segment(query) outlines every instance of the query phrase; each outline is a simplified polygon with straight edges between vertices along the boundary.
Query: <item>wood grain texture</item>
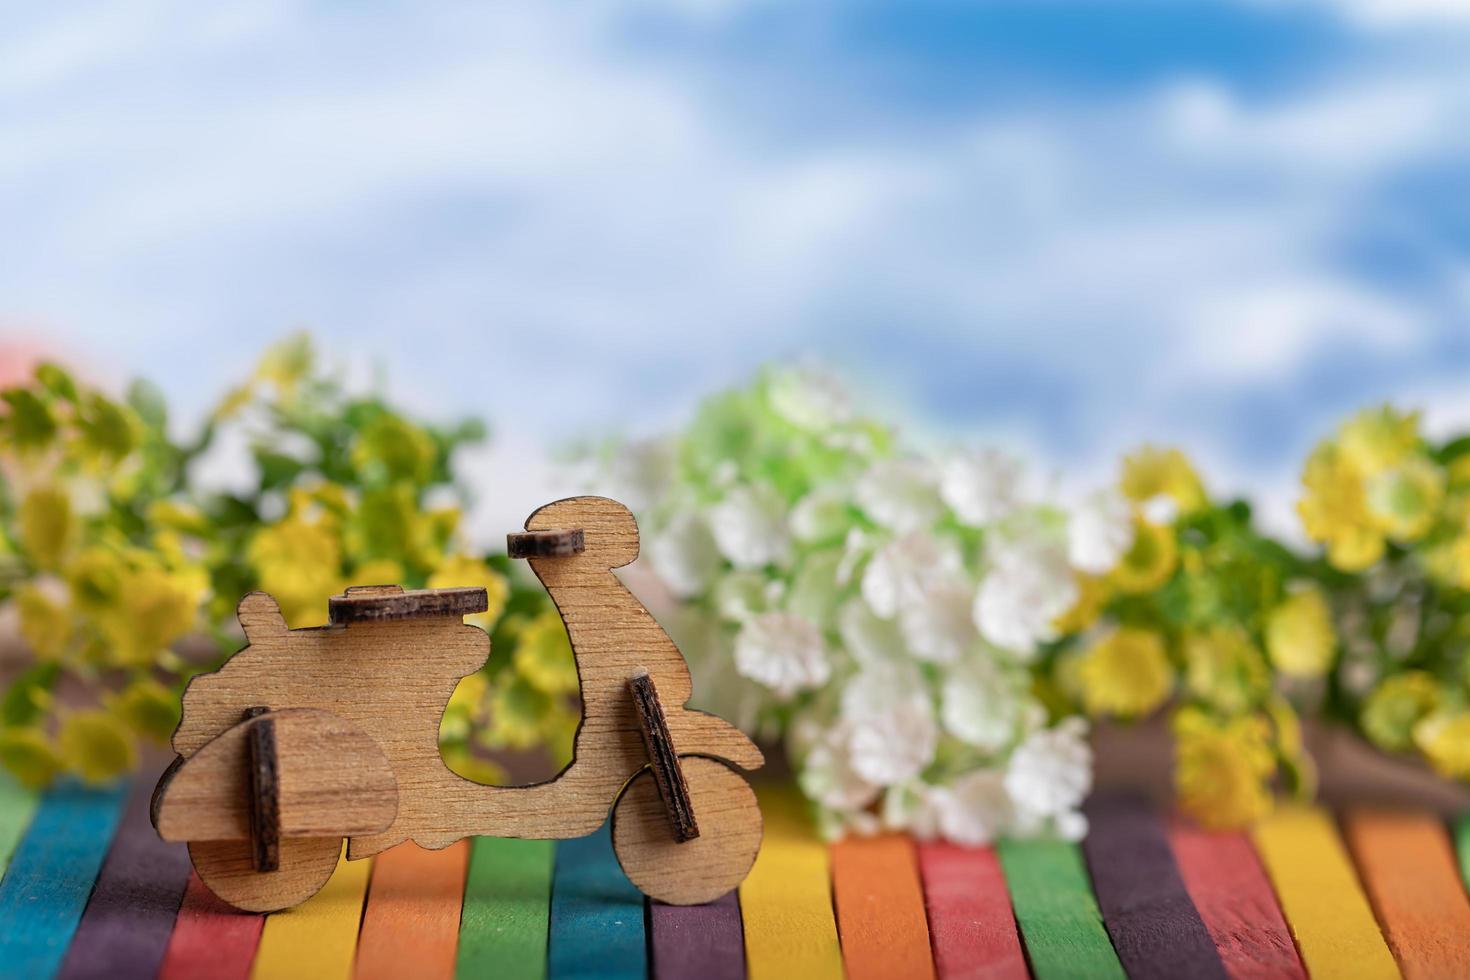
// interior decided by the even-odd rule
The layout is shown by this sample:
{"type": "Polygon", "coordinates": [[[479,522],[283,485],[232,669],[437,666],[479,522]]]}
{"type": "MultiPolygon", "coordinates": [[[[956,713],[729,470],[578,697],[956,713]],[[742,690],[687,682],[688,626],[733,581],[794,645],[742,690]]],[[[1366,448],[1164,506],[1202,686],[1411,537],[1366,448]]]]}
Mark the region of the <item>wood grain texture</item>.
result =
{"type": "Polygon", "coordinates": [[[29,826],[39,802],[39,793],[20,784],[6,773],[0,772],[0,876],[4,872],[18,843],[29,826]]]}
{"type": "Polygon", "coordinates": [[[273,730],[279,834],[280,838],[331,837],[378,833],[393,825],[399,806],[397,783],[392,767],[371,736],[347,719],[318,709],[286,708],[241,721],[197,750],[160,782],[154,798],[154,818],[159,834],[170,841],[250,840],[254,800],[250,746],[256,731],[267,725],[273,730]]]}
{"type": "Polygon", "coordinates": [[[438,750],[438,722],[459,679],[484,665],[490,651],[487,634],[452,617],[355,621],[316,629],[288,630],[272,598],[259,592],[242,599],[238,614],[250,644],[215,672],[194,678],[184,694],[182,721],[174,736],[175,751],[188,758],[235,724],[243,708],[260,703],[278,714],[289,708],[318,708],[340,716],[365,731],[384,752],[397,779],[399,803],[395,822],[383,832],[351,836],[348,855],[362,858],[409,839],[429,848],[441,848],[468,835],[563,838],[585,835],[601,827],[625,782],[647,764],[641,729],[625,685],[631,676],[645,670],[657,684],[672,740],[681,755],[710,755],[750,770],[764,764],[760,752],[749,739],[724,720],[684,707],[691,691],[687,665],[666,633],[612,572],[638,556],[638,526],[625,506],[604,498],[581,497],[544,506],[526,521],[529,532],[578,527],[585,533],[585,549],[577,555],[528,559],[563,616],[577,661],[584,711],[575,743],[575,762],[554,781],[528,787],[487,787],[462,778],[445,767],[438,750]]]}
{"type": "Polygon", "coordinates": [[[262,931],[251,973],[253,980],[347,980],[352,976],[363,906],[371,869],[372,861],[349,861],[344,858],[325,886],[299,907],[269,915],[262,931]]]}
{"type": "Polygon", "coordinates": [[[965,847],[940,841],[931,841],[918,844],[918,856],[936,973],[940,980],[1026,980],[1030,977],[1004,878],[997,856],[991,847],[965,847]]]}
{"type": "Polygon", "coordinates": [[[935,976],[917,857],[912,840],[895,834],[870,837],[849,837],[830,845],[834,905],[847,973],[854,980],[884,980],[891,977],[922,978],[935,976]]]}
{"type": "Polygon", "coordinates": [[[399,585],[351,586],[343,594],[330,597],[328,601],[329,623],[333,625],[345,625],[350,623],[443,617],[459,620],[468,615],[485,612],[488,607],[488,596],[484,587],[464,587],[418,590],[405,590],[399,585]]]}
{"type": "Polygon", "coordinates": [[[1358,809],[1344,816],[1343,833],[1385,936],[1404,976],[1410,980],[1447,980],[1470,977],[1470,902],[1460,879],[1449,835],[1437,816],[1358,809]]]}
{"type": "Polygon", "coordinates": [[[1098,905],[1118,957],[1131,980],[1172,980],[1179,977],[1225,980],[1226,974],[1213,941],[1189,895],[1175,863],[1162,820],[1145,799],[1127,794],[1092,797],[1084,807],[1091,828],[1082,845],[1098,905]]]}
{"type": "Polygon", "coordinates": [[[627,685],[639,720],[648,757],[649,769],[667,814],[671,833],[676,843],[682,843],[700,836],[688,788],[676,750],[669,732],[655,685],[647,673],[639,673],[630,678],[627,685]]]}
{"type": "Polygon", "coordinates": [[[355,980],[399,980],[405,976],[427,980],[450,980],[456,974],[457,950],[470,842],[462,841],[441,851],[428,851],[406,842],[375,857],[363,916],[354,971],[355,980]]]}
{"type": "Polygon", "coordinates": [[[1079,848],[1068,842],[1041,839],[1033,840],[1002,840],[997,847],[1030,966],[1037,980],[1123,980],[1125,974],[1105,928],[1079,848]]]}
{"type": "MultiPolygon", "coordinates": [[[[58,976],[66,980],[151,980],[156,975],[172,932],[191,868],[185,846],[161,841],[149,821],[151,778],[136,781],[58,976]]],[[[162,764],[160,759],[151,769],[155,775],[162,764]]]]}
{"type": "Polygon", "coordinates": [[[9,977],[52,977],[59,967],[76,930],[127,800],[128,786],[125,782],[105,789],[88,789],[68,780],[55,784],[44,794],[28,828],[16,848],[0,886],[0,966],[9,977]]]}
{"type": "Polygon", "coordinates": [[[563,841],[557,844],[552,894],[547,969],[549,979],[598,978],[602,980],[644,980],[647,973],[647,961],[643,895],[625,878],[613,854],[611,834],[604,828],[587,837],[563,841]]]}
{"type": "Polygon", "coordinates": [[[612,820],[612,838],[619,865],[631,881],[645,894],[671,904],[690,905],[709,902],[734,889],[747,875],[760,848],[763,822],[755,794],[744,778],[721,762],[701,757],[684,759],[683,776],[702,829],[699,837],[681,842],[670,833],[667,808],[651,772],[645,770],[631,782],[619,800],[612,820]]]}
{"type": "Polygon", "coordinates": [[[541,980],[545,977],[555,845],[552,841],[490,838],[475,838],[472,844],[461,918],[457,970],[459,980],[475,980],[493,975],[501,980],[541,980]]]}
{"type": "Polygon", "coordinates": [[[1211,936],[1227,973],[1235,980],[1306,980],[1306,975],[1269,880],[1246,833],[1240,832],[1211,832],[1177,820],[1169,826],[1170,845],[1186,887],[1211,936]]]}
{"type": "MultiPolygon", "coordinates": [[[[248,781],[250,801],[249,825],[255,871],[278,871],[281,822],[280,775],[274,721],[264,716],[251,727],[247,734],[248,781]]],[[[252,718],[268,715],[268,709],[255,707],[247,710],[246,717],[252,718]]],[[[392,809],[396,815],[396,782],[392,809]]]]}
{"type": "Polygon", "coordinates": [[[191,874],[159,971],[158,980],[245,980],[249,977],[265,919],[264,915],[239,911],[214,895],[196,874],[191,874]]]}
{"type": "Polygon", "coordinates": [[[1315,807],[1285,806],[1258,823],[1251,835],[1273,885],[1286,920],[1309,976],[1356,980],[1399,977],[1399,973],[1330,816],[1315,807]]]}
{"type": "Polygon", "coordinates": [[[817,838],[808,816],[805,801],[794,788],[766,785],[758,792],[767,830],[756,862],[738,891],[745,937],[747,971],[751,980],[785,980],[794,976],[807,980],[842,980],[843,960],[832,907],[829,858],[826,845],[817,838]]]}
{"type": "Polygon", "coordinates": [[[651,969],[654,980],[745,980],[745,963],[741,915],[737,892],[731,892],[713,902],[701,905],[677,906],[655,901],[650,902],[648,910],[651,969]]]}
{"type": "Polygon", "coordinates": [[[507,555],[515,560],[536,557],[566,557],[579,554],[585,549],[585,536],[582,528],[570,529],[552,529],[511,533],[507,535],[507,555]]]}

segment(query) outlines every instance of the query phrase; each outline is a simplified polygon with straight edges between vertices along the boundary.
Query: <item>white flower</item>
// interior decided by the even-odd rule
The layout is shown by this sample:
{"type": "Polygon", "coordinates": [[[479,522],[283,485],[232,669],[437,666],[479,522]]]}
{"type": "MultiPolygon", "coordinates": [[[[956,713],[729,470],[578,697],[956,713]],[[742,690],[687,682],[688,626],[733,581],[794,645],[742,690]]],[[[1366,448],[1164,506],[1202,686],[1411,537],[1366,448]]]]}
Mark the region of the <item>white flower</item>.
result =
{"type": "Polygon", "coordinates": [[[734,662],[739,673],[768,687],[782,700],[788,700],[799,691],[822,686],[830,675],[830,666],[824,641],[817,627],[802,617],[787,613],[767,612],[746,622],[735,639],[734,662]]]}
{"type": "Polygon", "coordinates": [[[881,785],[889,785],[915,778],[932,760],[937,747],[938,733],[929,696],[923,689],[922,679],[912,664],[894,664],[881,668],[867,668],[849,680],[841,698],[841,715],[849,727],[849,746],[854,770],[868,781],[881,785]]]}
{"type": "Polygon", "coordinates": [[[907,605],[918,603],[934,588],[952,583],[962,572],[962,560],[954,544],[922,531],[915,531],[889,542],[877,551],[869,562],[861,581],[861,593],[875,613],[884,618],[891,618],[907,605]]]}
{"type": "Polygon", "coordinates": [[[899,609],[899,619],[910,651],[919,659],[938,664],[954,664],[972,646],[978,636],[971,610],[974,599],[973,589],[961,580],[951,582],[937,583],[925,593],[899,609]]]}
{"type": "Polygon", "coordinates": [[[1017,676],[1003,670],[988,660],[974,658],[948,672],[942,683],[940,717],[944,729],[959,740],[987,752],[994,752],[1009,744],[1037,721],[1037,705],[1027,697],[1017,676]]]}
{"type": "Polygon", "coordinates": [[[838,722],[822,729],[802,755],[798,782],[807,797],[825,807],[845,811],[862,810],[877,798],[880,787],[861,776],[853,766],[849,745],[851,733],[846,723],[838,722]]]}
{"type": "Polygon", "coordinates": [[[1004,519],[1020,507],[1020,487],[1023,474],[1023,464],[1019,459],[996,449],[953,453],[941,464],[939,488],[944,501],[965,524],[978,527],[1004,519]]]}
{"type": "Polygon", "coordinates": [[[933,525],[944,513],[930,467],[918,461],[909,459],[888,459],[876,463],[860,477],[854,489],[856,501],[868,516],[879,525],[901,534],[933,525]]]}
{"type": "Polygon", "coordinates": [[[810,492],[795,504],[790,515],[790,527],[795,539],[807,543],[840,540],[851,524],[846,497],[836,489],[826,488],[810,492]]]}
{"type": "MultiPolygon", "coordinates": [[[[1062,818],[1079,807],[1092,786],[1092,752],[1086,740],[1086,722],[1071,716],[1053,728],[1032,733],[1012,754],[1005,772],[1005,786],[1018,810],[1033,818],[1062,818]]],[[[1060,831],[1065,820],[1057,823],[1060,831]]]]}
{"type": "Polygon", "coordinates": [[[1132,546],[1134,533],[1131,509],[1127,500],[1117,491],[1105,490],[1090,494],[1073,512],[1068,523],[1068,557],[1073,566],[1085,572],[1100,574],[1110,571],[1132,546]]]}
{"type": "Polygon", "coordinates": [[[882,824],[885,829],[906,832],[920,840],[932,840],[940,835],[937,809],[934,805],[937,787],[916,780],[911,782],[890,787],[884,793],[881,811],[882,824]]]}
{"type": "Polygon", "coordinates": [[[1073,573],[1059,547],[1033,543],[1028,545],[1011,545],[991,550],[990,567],[981,584],[974,608],[975,622],[984,639],[1025,659],[1035,655],[1037,644],[1056,638],[1054,620],[1069,610],[1077,599],[1078,587],[1073,573]]]}
{"type": "Polygon", "coordinates": [[[772,580],[756,571],[737,571],[724,576],[714,588],[715,607],[722,617],[736,622],[740,622],[766,611],[779,601],[784,591],[782,583],[778,580],[772,580]]]}
{"type": "Polygon", "coordinates": [[[1001,773],[991,769],[977,769],[960,776],[950,786],[933,790],[933,805],[936,811],[940,833],[948,840],[966,846],[986,845],[1006,831],[1013,819],[1013,806],[1001,773]]]}
{"type": "Polygon", "coordinates": [[[833,623],[840,598],[840,587],[837,581],[837,571],[843,555],[834,549],[809,554],[804,558],[792,584],[786,605],[789,610],[805,617],[824,629],[829,628],[833,623]]]}
{"type": "Polygon", "coordinates": [[[847,390],[835,376],[809,368],[780,370],[769,378],[767,393],[771,406],[779,415],[798,428],[811,432],[818,432],[846,422],[851,418],[851,401],[847,390]]]}
{"type": "Polygon", "coordinates": [[[788,538],[783,505],[778,495],[768,488],[737,486],[730,491],[722,502],[710,509],[709,518],[712,533],[721,553],[738,569],[756,569],[785,561],[788,548],[788,538]]]}
{"type": "Polygon", "coordinates": [[[722,561],[714,539],[706,523],[695,513],[685,511],[676,515],[669,524],[654,535],[649,543],[649,557],[655,571],[677,597],[687,599],[703,593],[721,566],[722,561]]]}
{"type": "Polygon", "coordinates": [[[880,619],[865,602],[853,600],[844,605],[838,616],[838,629],[844,648],[855,661],[864,666],[877,666],[902,660],[907,654],[897,621],[880,619]]]}

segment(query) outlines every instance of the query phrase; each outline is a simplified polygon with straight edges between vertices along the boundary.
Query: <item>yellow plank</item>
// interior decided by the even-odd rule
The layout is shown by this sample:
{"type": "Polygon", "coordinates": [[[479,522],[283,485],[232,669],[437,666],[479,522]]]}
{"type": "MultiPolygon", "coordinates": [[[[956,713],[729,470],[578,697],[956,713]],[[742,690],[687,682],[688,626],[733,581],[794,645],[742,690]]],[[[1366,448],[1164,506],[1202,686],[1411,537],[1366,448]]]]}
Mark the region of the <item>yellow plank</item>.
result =
{"type": "Polygon", "coordinates": [[[842,980],[842,957],[832,906],[828,851],[826,845],[815,835],[802,800],[793,789],[757,787],[766,831],[756,863],[739,889],[745,940],[747,973],[750,980],[783,980],[794,976],[806,980],[842,980]]]}
{"type": "Polygon", "coordinates": [[[263,928],[252,971],[252,980],[350,980],[372,860],[342,861],[321,891],[297,908],[269,915],[263,928]]]}
{"type": "Polygon", "coordinates": [[[1276,891],[1283,912],[1309,974],[1341,980],[1377,980],[1401,976],[1331,818],[1320,809],[1305,807],[1285,808],[1262,821],[1253,832],[1255,844],[1276,891]]]}

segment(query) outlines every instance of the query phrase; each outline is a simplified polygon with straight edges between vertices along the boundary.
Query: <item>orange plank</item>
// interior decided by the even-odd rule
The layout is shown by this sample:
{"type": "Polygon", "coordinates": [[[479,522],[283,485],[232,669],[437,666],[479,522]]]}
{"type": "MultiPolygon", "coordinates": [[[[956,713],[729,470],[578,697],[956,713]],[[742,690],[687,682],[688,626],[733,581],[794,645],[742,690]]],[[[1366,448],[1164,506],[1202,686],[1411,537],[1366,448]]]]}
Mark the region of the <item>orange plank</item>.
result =
{"type": "Polygon", "coordinates": [[[470,842],[463,840],[440,851],[429,851],[408,842],[377,855],[368,894],[355,965],[355,980],[394,980],[405,977],[450,980],[455,976],[457,948],[470,842]]]}
{"type": "Polygon", "coordinates": [[[1404,976],[1410,980],[1470,977],[1470,904],[1458,875],[1456,859],[1447,831],[1436,817],[1424,814],[1356,811],[1344,818],[1344,833],[1384,934],[1404,976]]]}
{"type": "Polygon", "coordinates": [[[850,838],[831,845],[833,895],[846,972],[850,980],[887,980],[894,977],[934,978],[934,969],[917,858],[913,842],[903,836],[887,835],[868,838],[850,838]]]}

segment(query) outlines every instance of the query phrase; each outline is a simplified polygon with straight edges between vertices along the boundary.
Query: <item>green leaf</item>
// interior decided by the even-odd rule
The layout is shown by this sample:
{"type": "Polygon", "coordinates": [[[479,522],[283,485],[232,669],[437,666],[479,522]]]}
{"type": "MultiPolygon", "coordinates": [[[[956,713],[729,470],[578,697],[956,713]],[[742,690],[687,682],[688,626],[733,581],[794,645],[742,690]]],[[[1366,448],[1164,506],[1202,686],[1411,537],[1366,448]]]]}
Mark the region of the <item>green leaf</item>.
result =
{"type": "Polygon", "coordinates": [[[0,397],[8,406],[10,411],[3,421],[12,443],[18,448],[23,450],[44,448],[51,443],[57,432],[57,422],[49,405],[32,391],[25,388],[13,388],[2,393],[0,397]]]}
{"type": "Polygon", "coordinates": [[[16,677],[0,701],[0,720],[6,727],[31,725],[44,714],[44,698],[39,696],[50,692],[59,678],[61,669],[59,664],[53,661],[34,665],[16,677]]]}

